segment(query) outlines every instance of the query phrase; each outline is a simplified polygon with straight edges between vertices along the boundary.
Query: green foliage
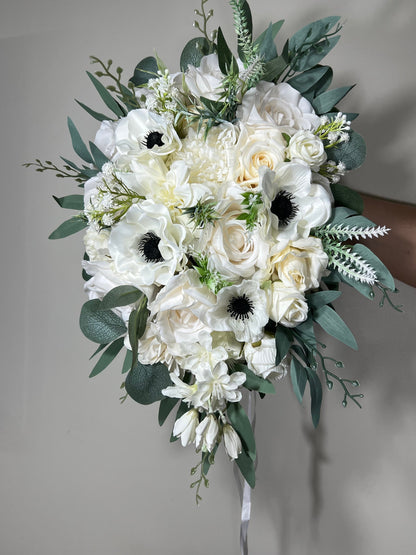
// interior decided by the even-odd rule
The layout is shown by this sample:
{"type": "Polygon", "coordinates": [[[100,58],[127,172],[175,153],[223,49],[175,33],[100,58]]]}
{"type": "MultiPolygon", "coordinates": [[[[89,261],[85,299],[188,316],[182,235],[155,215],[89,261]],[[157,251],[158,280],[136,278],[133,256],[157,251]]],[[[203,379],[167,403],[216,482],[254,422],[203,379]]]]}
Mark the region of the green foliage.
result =
{"type": "Polygon", "coordinates": [[[83,160],[89,164],[94,164],[94,161],[91,155],[81,137],[75,125],[72,120],[68,116],[67,121],[72,143],[73,148],[77,155],[83,160]]]}
{"type": "Polygon", "coordinates": [[[313,311],[320,309],[322,306],[330,304],[342,295],[340,291],[333,291],[327,290],[329,291],[320,291],[307,295],[307,301],[310,308],[313,311]]]}
{"type": "Polygon", "coordinates": [[[103,84],[93,75],[88,71],[87,74],[105,105],[119,118],[126,116],[127,114],[126,110],[117,102],[103,84]]]}
{"type": "Polygon", "coordinates": [[[344,206],[351,209],[360,214],[362,214],[364,207],[364,203],[362,198],[360,194],[356,191],[342,184],[337,183],[335,184],[331,184],[331,190],[334,197],[335,206],[344,206]]]}
{"type": "Polygon", "coordinates": [[[101,113],[97,112],[89,107],[76,99],[74,100],[91,116],[95,119],[100,122],[105,121],[112,120],[112,118],[101,113]]]}
{"type": "Polygon", "coordinates": [[[160,426],[162,426],[172,411],[179,401],[178,399],[165,397],[160,402],[158,416],[158,422],[160,426]]]}
{"type": "Polygon", "coordinates": [[[227,414],[233,427],[240,437],[243,447],[245,453],[249,456],[252,461],[255,461],[256,457],[256,448],[254,434],[249,420],[241,404],[237,402],[238,403],[229,403],[227,409],[227,414]]]}
{"type": "Polygon", "coordinates": [[[138,342],[145,330],[149,312],[147,308],[147,298],[142,294],[138,305],[130,314],[128,326],[128,331],[130,343],[132,350],[132,369],[137,364],[138,350],[138,342]]]}
{"type": "Polygon", "coordinates": [[[318,324],[329,334],[353,349],[358,350],[358,345],[352,333],[339,315],[333,309],[326,305],[325,305],[313,311],[313,320],[318,324]]]}
{"type": "Polygon", "coordinates": [[[161,390],[171,385],[171,382],[168,369],[162,364],[144,365],[139,362],[137,362],[127,375],[125,386],[127,392],[130,397],[138,403],[146,405],[164,399],[161,390]]]}
{"type": "Polygon", "coordinates": [[[139,300],[143,295],[141,291],[135,287],[131,285],[122,285],[114,288],[107,293],[102,300],[100,310],[106,310],[127,305],[132,304],[139,300]]]}
{"type": "Polygon", "coordinates": [[[231,75],[238,74],[238,66],[236,61],[227,43],[220,27],[218,29],[217,41],[217,45],[218,61],[221,72],[225,75],[231,75]]]}
{"type": "Polygon", "coordinates": [[[308,93],[311,89],[315,90],[318,84],[321,80],[327,76],[327,81],[332,80],[332,69],[328,66],[324,66],[318,65],[308,70],[300,73],[288,80],[288,83],[302,94],[308,93]]]}
{"type": "Polygon", "coordinates": [[[56,239],[60,239],[69,236],[78,232],[87,227],[88,223],[86,218],[82,214],[80,215],[74,216],[68,220],[65,221],[61,224],[50,234],[48,238],[53,240],[56,239]]]}
{"type": "Polygon", "coordinates": [[[78,210],[83,210],[84,206],[84,195],[73,194],[75,195],[70,195],[63,197],[57,197],[53,195],[54,199],[60,207],[67,209],[78,210]]]}
{"type": "Polygon", "coordinates": [[[116,340],[110,344],[101,356],[95,365],[89,376],[90,378],[94,377],[106,369],[122,349],[124,345],[124,337],[121,337],[116,340]]]}
{"type": "Polygon", "coordinates": [[[331,111],[337,104],[341,100],[342,100],[355,85],[351,86],[347,86],[341,87],[324,92],[323,92],[313,100],[312,104],[317,114],[321,115],[331,111]]]}
{"type": "Polygon", "coordinates": [[[299,402],[302,403],[303,398],[307,381],[307,373],[305,368],[297,358],[293,357],[291,361],[290,368],[290,376],[292,384],[293,390],[299,402]]]}
{"type": "Polygon", "coordinates": [[[90,141],[89,144],[91,153],[93,157],[95,167],[99,170],[101,170],[103,165],[111,160],[108,159],[108,158],[94,143],[90,141]]]}
{"type": "Polygon", "coordinates": [[[309,383],[310,388],[311,406],[311,411],[312,421],[315,428],[318,426],[320,418],[320,413],[322,401],[322,385],[320,380],[315,370],[308,367],[306,367],[307,378],[309,383]]]}
{"type": "Polygon", "coordinates": [[[237,362],[234,362],[231,367],[231,372],[242,372],[246,374],[246,380],[244,383],[244,387],[252,391],[257,391],[264,394],[275,394],[275,389],[273,385],[270,381],[259,376],[255,374],[245,365],[237,362]]]}
{"type": "Polygon", "coordinates": [[[143,59],[136,65],[133,76],[129,80],[134,86],[139,87],[146,85],[149,79],[152,78],[157,77],[158,67],[156,57],[150,56],[143,59]]]}
{"type": "Polygon", "coordinates": [[[382,262],[369,248],[364,245],[360,244],[355,244],[352,248],[353,252],[362,257],[375,269],[377,276],[377,281],[379,282],[392,291],[395,291],[395,286],[394,279],[390,272],[382,262]]]}
{"type": "Polygon", "coordinates": [[[96,298],[85,303],[82,308],[79,321],[81,330],[84,335],[93,342],[101,344],[107,344],[112,342],[125,334],[127,330],[122,319],[110,310],[100,310],[101,301],[96,298]]]}
{"type": "Polygon", "coordinates": [[[272,24],[270,23],[266,30],[262,33],[259,36],[254,42],[254,46],[257,50],[257,52],[262,58],[266,62],[271,61],[277,57],[277,52],[276,47],[274,41],[279,31],[284,23],[284,20],[281,20],[272,24]]]}
{"type": "Polygon", "coordinates": [[[337,163],[341,162],[344,164],[347,171],[358,168],[364,162],[366,155],[366,147],[364,139],[356,131],[350,131],[350,141],[341,143],[335,147],[327,150],[328,160],[332,160],[337,163]]]}
{"type": "Polygon", "coordinates": [[[255,486],[256,479],[255,478],[255,465],[253,459],[243,450],[235,461],[240,471],[244,478],[253,490],[255,486]]]}
{"type": "Polygon", "coordinates": [[[292,344],[293,340],[293,334],[291,329],[284,326],[278,324],[276,328],[275,336],[276,354],[276,359],[275,363],[277,367],[283,359],[288,353],[292,344]]]}
{"type": "Polygon", "coordinates": [[[185,46],[182,52],[180,59],[180,65],[181,71],[185,72],[189,65],[196,67],[199,67],[202,58],[210,53],[210,44],[206,38],[202,37],[198,37],[190,40],[185,46]]]}

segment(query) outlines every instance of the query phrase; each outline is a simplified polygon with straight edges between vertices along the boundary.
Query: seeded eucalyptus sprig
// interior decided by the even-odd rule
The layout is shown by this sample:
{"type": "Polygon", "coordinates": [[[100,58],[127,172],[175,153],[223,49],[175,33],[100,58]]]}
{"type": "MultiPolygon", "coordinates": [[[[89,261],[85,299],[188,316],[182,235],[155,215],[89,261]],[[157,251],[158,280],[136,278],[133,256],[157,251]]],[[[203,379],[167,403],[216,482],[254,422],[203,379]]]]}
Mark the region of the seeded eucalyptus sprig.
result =
{"type": "Polygon", "coordinates": [[[66,164],[63,165],[63,169],[59,167],[51,161],[47,161],[43,162],[39,159],[36,159],[35,162],[25,163],[22,166],[27,168],[32,167],[38,172],[54,171],[57,178],[69,178],[73,179],[80,184],[85,182],[88,178],[81,176],[80,172],[66,164]]]}
{"type": "Polygon", "coordinates": [[[103,69],[95,71],[95,75],[100,78],[110,78],[116,85],[107,85],[107,90],[118,95],[119,99],[130,109],[140,108],[140,104],[136,97],[133,84],[129,82],[127,88],[121,81],[123,70],[119,65],[113,73],[110,69],[113,64],[111,59],[105,63],[96,56],[90,56],[91,64],[97,64],[103,69]]]}

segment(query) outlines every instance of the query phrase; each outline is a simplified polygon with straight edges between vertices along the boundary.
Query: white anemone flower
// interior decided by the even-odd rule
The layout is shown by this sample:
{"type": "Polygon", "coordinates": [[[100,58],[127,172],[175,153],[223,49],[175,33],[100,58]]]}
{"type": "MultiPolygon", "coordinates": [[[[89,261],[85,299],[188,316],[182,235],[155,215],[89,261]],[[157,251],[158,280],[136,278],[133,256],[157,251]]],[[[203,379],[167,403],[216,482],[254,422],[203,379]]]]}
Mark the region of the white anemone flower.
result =
{"type": "Polygon", "coordinates": [[[138,154],[143,151],[149,150],[157,155],[166,156],[180,149],[181,147],[181,142],[172,124],[161,116],[145,109],[137,109],[129,112],[127,116],[121,119],[118,124],[115,131],[115,144],[118,152],[122,155],[133,155],[138,154]]]}
{"type": "Polygon", "coordinates": [[[260,185],[263,192],[263,199],[265,207],[269,214],[270,222],[270,231],[273,239],[277,244],[275,249],[276,253],[286,247],[289,242],[302,238],[308,237],[311,229],[324,223],[331,217],[332,195],[328,189],[321,185],[313,182],[314,175],[306,164],[299,162],[283,163],[275,172],[265,168],[260,168],[260,185]]]}
{"type": "Polygon", "coordinates": [[[229,424],[225,424],[223,428],[223,434],[224,446],[227,453],[231,460],[237,459],[239,455],[242,451],[242,444],[239,436],[232,426],[229,424]]]}
{"type": "Polygon", "coordinates": [[[220,290],[217,296],[217,302],[216,306],[209,310],[206,316],[208,324],[214,331],[232,331],[238,341],[244,341],[255,342],[260,340],[264,334],[264,327],[267,323],[269,318],[267,313],[265,292],[261,289],[259,283],[254,280],[244,280],[239,284],[226,287],[220,290]]]}
{"type": "Polygon", "coordinates": [[[185,227],[172,223],[168,209],[163,205],[147,200],[139,204],[135,204],[131,206],[122,220],[113,227],[110,235],[108,247],[116,269],[120,273],[125,275],[127,282],[137,286],[165,285],[179,268],[184,255],[183,243],[186,233],[185,227]]]}

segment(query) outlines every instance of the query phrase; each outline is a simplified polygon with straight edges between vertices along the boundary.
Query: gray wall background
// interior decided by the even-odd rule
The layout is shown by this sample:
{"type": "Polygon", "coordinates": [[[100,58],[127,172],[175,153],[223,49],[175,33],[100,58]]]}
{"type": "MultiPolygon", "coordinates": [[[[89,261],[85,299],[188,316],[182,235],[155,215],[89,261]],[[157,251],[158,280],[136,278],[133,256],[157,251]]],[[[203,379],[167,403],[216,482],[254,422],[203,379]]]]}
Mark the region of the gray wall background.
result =
{"type": "MultiPolygon", "coordinates": [[[[85,138],[93,138],[97,125],[73,101],[74,97],[101,110],[100,102],[83,70],[90,69],[88,55],[111,58],[130,74],[137,61],[156,50],[173,72],[178,68],[179,53],[186,41],[196,35],[192,28],[194,1],[72,0],[3,0],[0,7],[1,216],[0,220],[1,262],[0,493],[0,552],[5,555],[198,555],[239,553],[239,501],[231,466],[221,452],[211,473],[211,484],[199,509],[195,506],[189,470],[199,460],[192,449],[169,443],[170,426],[157,427],[157,407],[142,407],[131,401],[119,406],[120,371],[115,364],[94,380],[89,380],[93,347],[78,331],[78,311],[85,300],[80,274],[81,236],[53,242],[46,237],[67,215],[50,198],[75,192],[72,183],[22,168],[21,163],[36,158],[58,160],[59,155],[73,157],[65,117],[70,114],[85,138]]],[[[257,438],[259,455],[258,482],[253,495],[253,517],[249,528],[250,552],[257,555],[390,555],[415,553],[416,465],[415,417],[416,413],[415,290],[398,282],[404,315],[366,300],[347,289],[337,307],[361,341],[358,354],[327,339],[328,353],[345,362],[345,375],[360,379],[365,397],[362,409],[341,407],[342,396],[338,388],[325,396],[322,424],[316,433],[310,429],[308,408],[297,404],[288,382],[280,384],[277,394],[258,403],[257,438]]],[[[364,168],[349,176],[347,182],[362,191],[416,203],[416,166],[415,47],[416,3],[412,0],[294,0],[280,3],[258,0],[252,3],[256,31],[261,31],[270,20],[286,19],[281,40],[314,19],[339,13],[346,20],[340,43],[327,60],[336,70],[334,86],[358,83],[342,107],[362,114],[354,126],[368,141],[368,158],[364,168]]],[[[226,36],[232,37],[231,12],[226,2],[210,0],[226,36]]]]}

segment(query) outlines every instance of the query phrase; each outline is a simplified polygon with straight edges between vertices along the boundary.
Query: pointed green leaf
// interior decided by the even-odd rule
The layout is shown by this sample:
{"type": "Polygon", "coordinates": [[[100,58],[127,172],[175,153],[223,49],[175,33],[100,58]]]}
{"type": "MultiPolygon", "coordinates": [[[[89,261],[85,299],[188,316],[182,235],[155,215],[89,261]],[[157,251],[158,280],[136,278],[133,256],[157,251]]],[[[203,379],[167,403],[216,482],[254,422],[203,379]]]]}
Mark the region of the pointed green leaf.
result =
{"type": "Polygon", "coordinates": [[[255,487],[255,468],[253,460],[243,451],[235,461],[242,475],[246,481],[252,489],[255,487]]]}
{"type": "Polygon", "coordinates": [[[258,55],[262,57],[265,62],[269,61],[273,59],[277,56],[277,52],[276,47],[274,41],[274,33],[272,24],[271,23],[265,32],[262,40],[259,44],[258,51],[258,55]]]}
{"type": "Polygon", "coordinates": [[[158,68],[157,61],[154,57],[150,56],[145,58],[138,63],[134,71],[134,75],[130,78],[130,82],[134,84],[137,87],[143,86],[147,83],[149,79],[157,77],[158,68]]]}
{"type": "Polygon", "coordinates": [[[275,394],[275,389],[272,383],[268,380],[261,377],[257,375],[252,371],[245,365],[240,363],[235,363],[232,367],[232,372],[242,372],[246,374],[246,380],[244,383],[244,387],[252,391],[257,391],[266,394],[275,394]]]}
{"type": "Polygon", "coordinates": [[[94,377],[100,373],[106,368],[107,368],[124,346],[124,337],[120,337],[120,338],[116,340],[106,349],[97,362],[94,367],[89,376],[90,378],[94,377]]]}
{"type": "Polygon", "coordinates": [[[355,289],[361,294],[370,300],[374,300],[374,291],[372,286],[366,283],[359,282],[355,279],[351,278],[348,276],[341,274],[337,272],[342,282],[346,283],[355,289]]]}
{"type": "Polygon", "coordinates": [[[293,335],[292,331],[288,328],[281,325],[277,325],[275,334],[276,354],[276,365],[279,365],[280,363],[287,354],[288,353],[293,341],[293,335]]]}
{"type": "Polygon", "coordinates": [[[277,57],[265,63],[262,79],[266,81],[275,82],[282,74],[288,66],[288,63],[282,54],[280,57],[277,57]]]}
{"type": "Polygon", "coordinates": [[[326,113],[331,111],[337,104],[340,100],[342,100],[355,85],[347,86],[341,87],[324,92],[315,98],[312,103],[315,110],[318,115],[326,114],[326,113]]]}
{"type": "Polygon", "coordinates": [[[205,453],[202,454],[203,459],[203,463],[202,468],[204,474],[207,475],[211,466],[212,466],[210,459],[214,458],[218,448],[218,443],[217,443],[212,450],[210,455],[204,457],[205,453]]]}
{"type": "Polygon", "coordinates": [[[110,343],[126,333],[126,328],[122,319],[110,310],[106,311],[99,311],[101,301],[96,298],[85,303],[81,309],[80,320],[80,327],[82,332],[87,338],[96,343],[102,344],[106,344],[110,343]]]}
{"type": "Polygon", "coordinates": [[[318,324],[329,334],[353,349],[357,351],[358,345],[352,333],[340,316],[331,308],[329,306],[325,305],[314,311],[313,316],[314,321],[318,324]]]}
{"type": "Polygon", "coordinates": [[[352,249],[353,252],[356,253],[364,259],[373,267],[377,274],[377,280],[393,292],[395,289],[395,284],[393,276],[387,268],[383,263],[369,248],[362,244],[355,244],[352,249]]]}
{"type": "Polygon", "coordinates": [[[308,318],[303,322],[297,326],[294,332],[298,340],[305,348],[309,348],[316,345],[316,339],[314,330],[312,317],[309,312],[308,318]]]}
{"type": "Polygon", "coordinates": [[[340,183],[331,184],[331,190],[334,197],[335,205],[340,206],[344,206],[350,208],[356,212],[362,214],[364,207],[364,203],[362,198],[360,194],[356,191],[344,185],[338,184],[340,183]]]}
{"type": "Polygon", "coordinates": [[[143,365],[138,361],[126,377],[125,387],[128,394],[132,399],[141,404],[147,405],[160,400],[164,397],[161,391],[172,383],[166,366],[160,363],[151,365],[143,365]]]}
{"type": "Polygon", "coordinates": [[[138,353],[138,341],[143,334],[145,330],[148,316],[149,312],[147,308],[147,298],[143,295],[140,302],[139,306],[130,313],[128,328],[129,338],[132,350],[132,368],[136,365],[138,353]]]}
{"type": "Polygon", "coordinates": [[[333,70],[328,66],[322,66],[318,65],[293,77],[287,81],[291,86],[297,90],[302,94],[306,93],[311,89],[327,74],[333,70]]]}
{"type": "Polygon", "coordinates": [[[340,291],[320,291],[307,295],[307,301],[310,308],[314,311],[325,305],[330,304],[342,295],[340,291]]]}
{"type": "Polygon", "coordinates": [[[72,120],[68,116],[67,121],[72,143],[73,148],[76,153],[81,159],[90,164],[93,164],[93,159],[81,137],[75,125],[72,120]]]}
{"type": "Polygon", "coordinates": [[[101,98],[106,105],[114,114],[120,118],[125,116],[126,112],[122,106],[117,102],[106,88],[96,77],[89,72],[87,72],[88,77],[89,77],[101,98]]]}
{"type": "Polygon", "coordinates": [[[87,227],[88,223],[86,220],[77,216],[75,216],[70,219],[65,221],[56,229],[49,235],[49,239],[60,239],[71,235],[78,232],[87,227]]]}
{"type": "Polygon", "coordinates": [[[103,165],[111,160],[92,142],[90,140],[89,144],[92,155],[94,160],[94,164],[99,171],[101,171],[103,165]]]}
{"type": "MultiPolygon", "coordinates": [[[[270,27],[271,27],[272,38],[273,42],[279,31],[284,23],[284,20],[279,20],[279,21],[269,25],[269,27],[259,35],[259,37],[254,41],[254,45],[260,47],[264,41],[268,42],[269,40],[268,36],[270,27]]],[[[277,55],[277,51],[275,55],[274,57],[278,56],[277,55]]]]}
{"type": "MultiPolygon", "coordinates": [[[[252,41],[252,34],[253,30],[252,25],[252,17],[251,10],[246,0],[242,0],[240,3],[240,9],[242,13],[242,17],[246,22],[246,28],[251,41],[252,41]]],[[[243,62],[247,61],[245,59],[244,52],[240,44],[238,44],[238,55],[243,62]]]]}
{"type": "Polygon", "coordinates": [[[139,300],[143,295],[141,291],[135,287],[131,285],[122,285],[114,288],[107,293],[102,300],[100,310],[106,310],[118,307],[125,306],[132,304],[139,300]]]}
{"type": "Polygon", "coordinates": [[[164,397],[160,402],[158,416],[158,422],[160,426],[162,426],[171,412],[180,400],[176,398],[170,398],[164,397]]]}
{"type": "Polygon", "coordinates": [[[364,139],[356,131],[350,131],[350,141],[341,143],[335,147],[328,149],[327,150],[328,159],[336,162],[337,163],[341,162],[344,164],[347,171],[357,168],[364,162],[366,155],[366,147],[364,139]]]}
{"type": "Polygon", "coordinates": [[[228,75],[231,71],[233,72],[238,71],[238,67],[235,59],[230,49],[227,44],[221,29],[219,26],[217,37],[217,41],[218,61],[221,72],[225,75],[228,75]]]}
{"type": "Polygon", "coordinates": [[[131,350],[127,350],[123,364],[121,373],[124,374],[128,372],[131,369],[132,365],[132,359],[133,357],[132,352],[131,350]]]}
{"type": "Polygon", "coordinates": [[[59,197],[53,196],[54,200],[57,202],[60,207],[67,209],[80,210],[84,209],[84,195],[73,194],[75,195],[70,195],[63,197],[59,197]]]}
{"type": "Polygon", "coordinates": [[[291,361],[290,370],[290,374],[293,390],[299,402],[302,403],[303,398],[306,385],[307,381],[307,375],[305,367],[301,364],[297,358],[293,357],[291,361]]]}
{"type": "Polygon", "coordinates": [[[249,420],[243,408],[240,403],[229,403],[227,410],[227,414],[232,425],[240,437],[245,451],[254,462],[256,456],[256,450],[254,434],[249,420]]]}
{"type": "Polygon", "coordinates": [[[329,32],[340,20],[340,16],[331,16],[315,21],[303,27],[293,35],[289,41],[289,51],[298,50],[306,44],[312,44],[317,42],[324,38],[329,32]]]}
{"type": "Polygon", "coordinates": [[[321,62],[322,59],[335,47],[339,40],[341,36],[337,35],[319,43],[313,46],[296,60],[293,66],[293,69],[298,72],[305,71],[312,68],[321,62]]]}
{"type": "Polygon", "coordinates": [[[310,387],[311,405],[311,411],[312,421],[315,428],[318,426],[320,418],[320,413],[322,401],[322,385],[320,380],[316,372],[310,368],[306,368],[308,382],[310,387]]]}
{"type": "Polygon", "coordinates": [[[107,121],[111,120],[111,118],[101,113],[95,111],[76,99],[74,100],[90,115],[95,119],[101,122],[103,121],[107,121]]]}

